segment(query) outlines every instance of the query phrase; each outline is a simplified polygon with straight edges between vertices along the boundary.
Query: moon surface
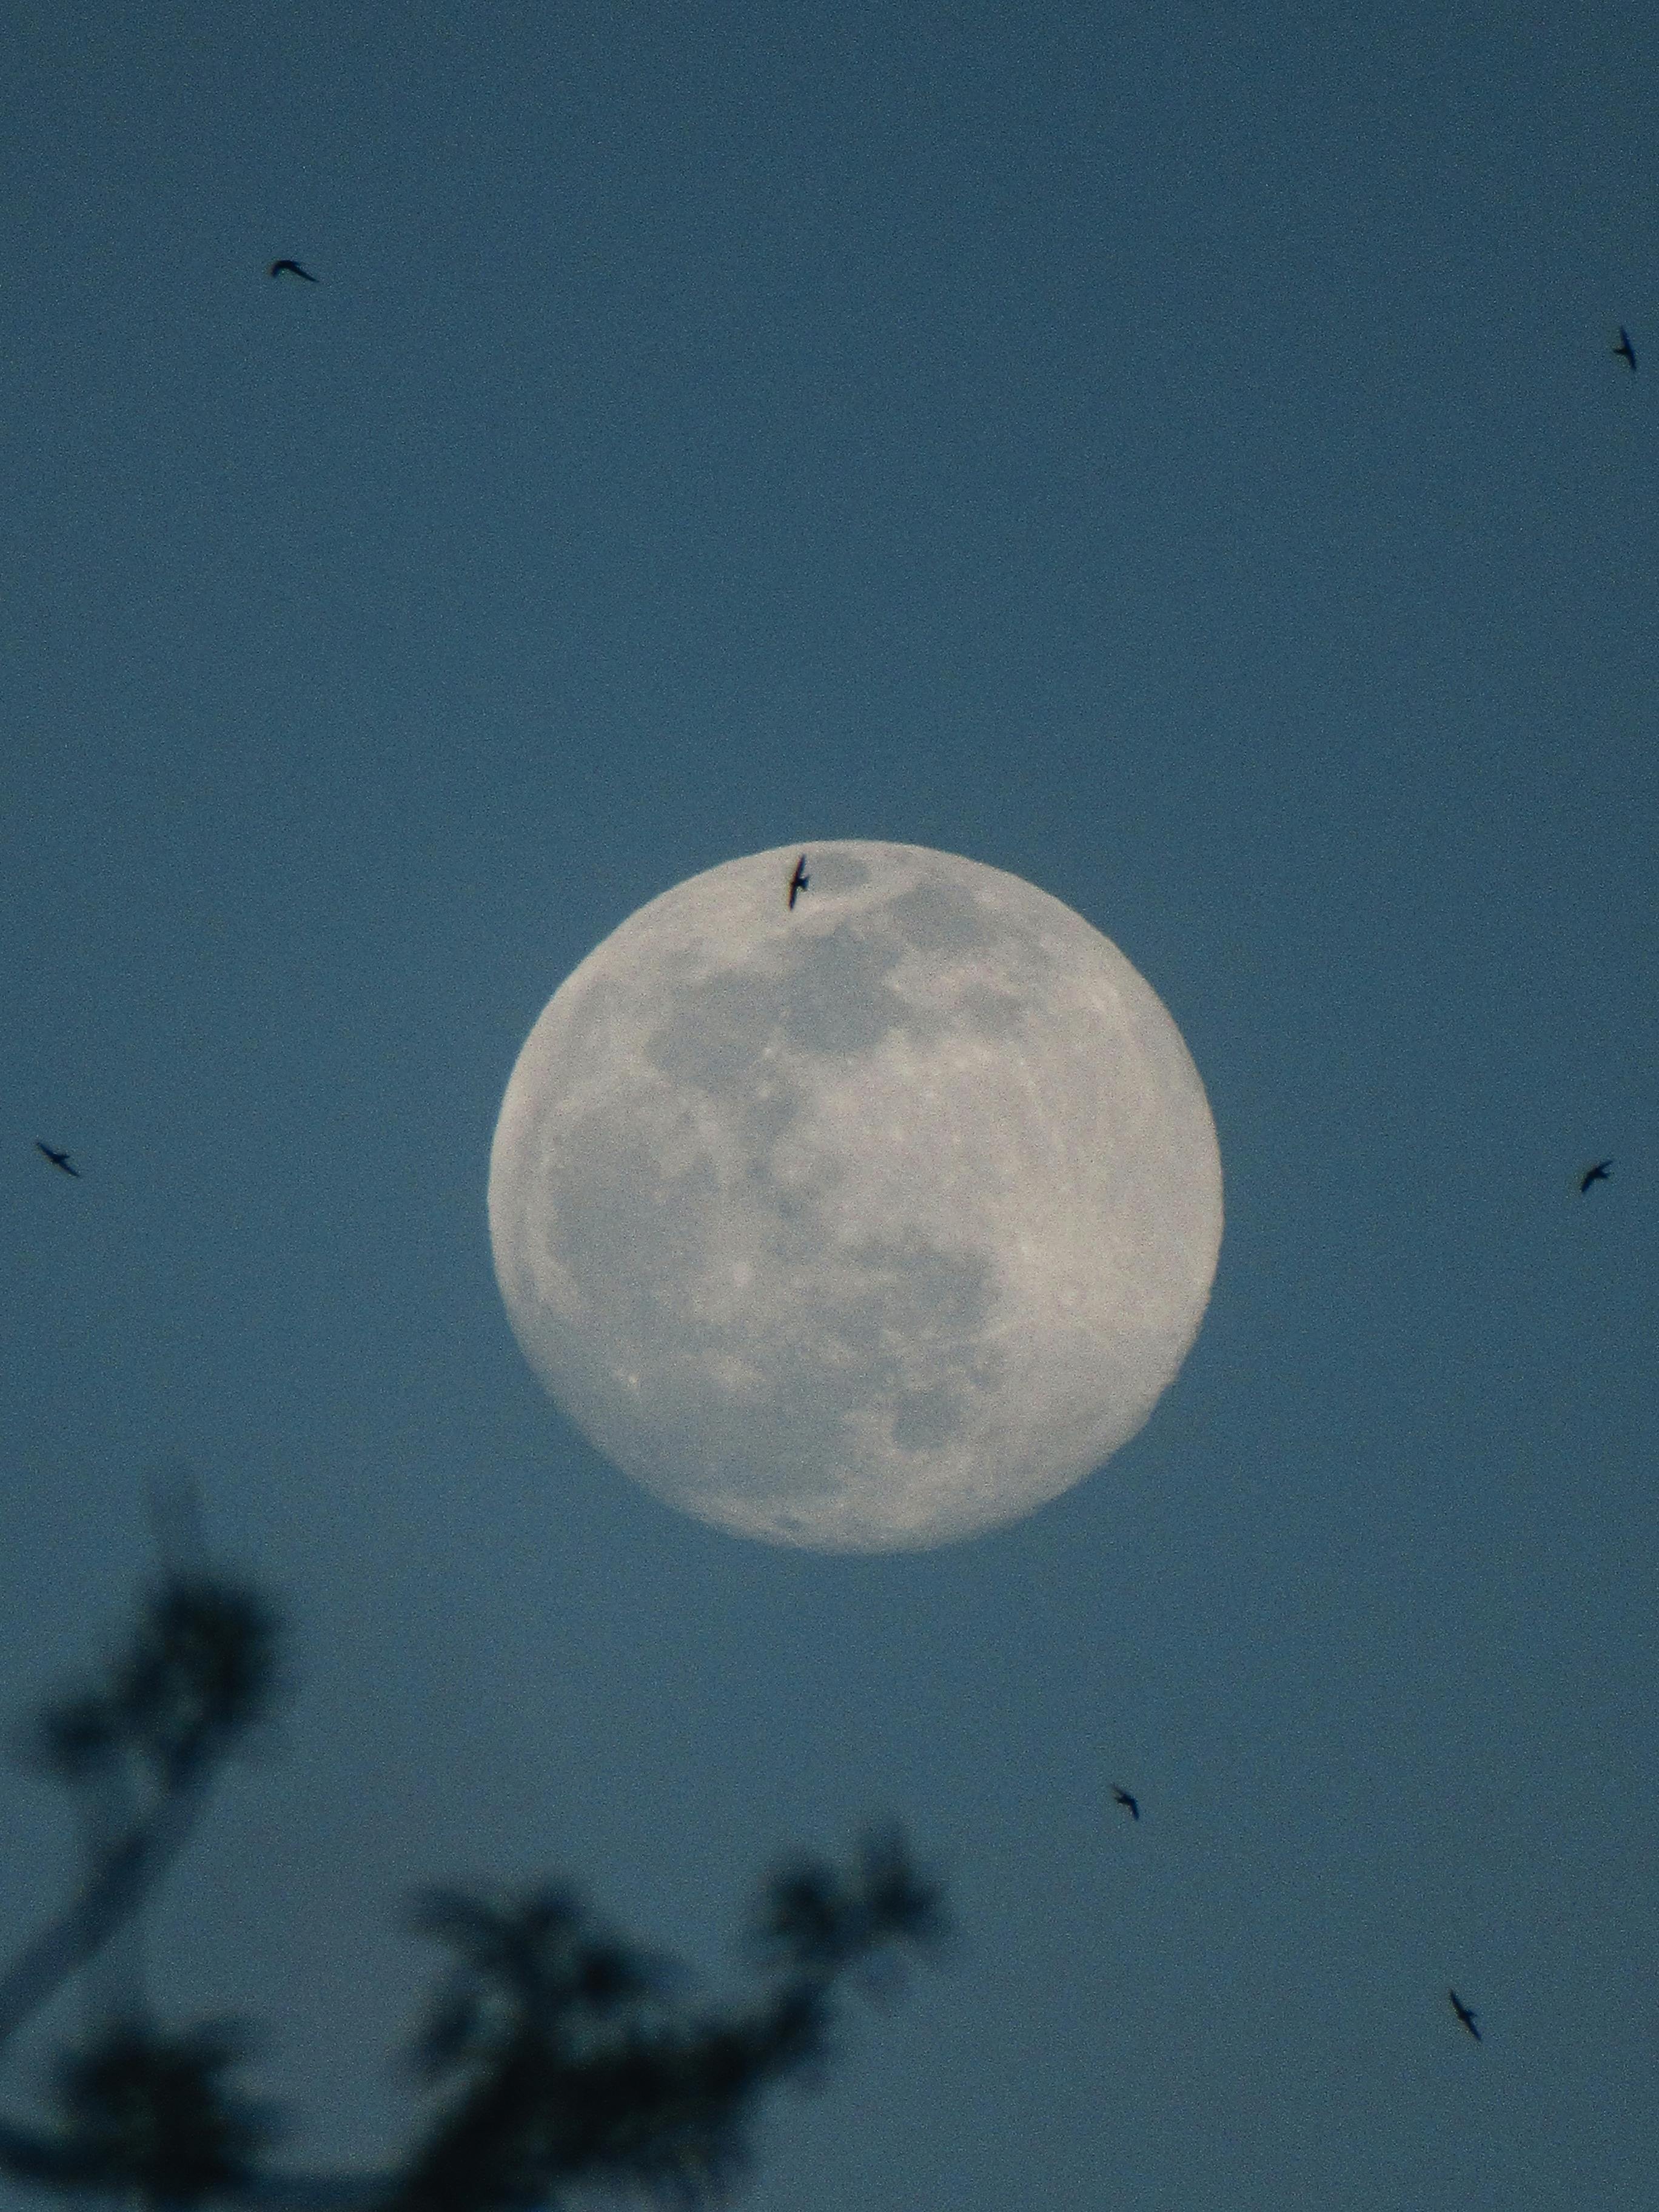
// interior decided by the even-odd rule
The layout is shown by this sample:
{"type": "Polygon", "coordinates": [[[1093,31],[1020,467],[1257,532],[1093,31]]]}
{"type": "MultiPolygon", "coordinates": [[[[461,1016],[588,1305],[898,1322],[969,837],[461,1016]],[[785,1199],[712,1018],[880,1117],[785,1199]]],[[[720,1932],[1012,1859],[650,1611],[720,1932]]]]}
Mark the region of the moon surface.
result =
{"type": "Polygon", "coordinates": [[[1212,1283],[1223,1224],[1219,1152],[1204,1087],[1172,1018],[1109,939],[1050,895],[991,866],[922,848],[859,841],[806,848],[807,887],[787,903],[797,846],[729,861],[666,891],[627,919],[561,985],[531,1032],[508,1082],[492,1148],[488,1205],[495,1272],[517,1340],[549,1391],[599,1451],[663,1499],[727,1530],[770,1542],[848,1553],[931,1547],[1017,1519],[1085,1477],[1139,1430],[1195,1339],[1212,1283]]]}

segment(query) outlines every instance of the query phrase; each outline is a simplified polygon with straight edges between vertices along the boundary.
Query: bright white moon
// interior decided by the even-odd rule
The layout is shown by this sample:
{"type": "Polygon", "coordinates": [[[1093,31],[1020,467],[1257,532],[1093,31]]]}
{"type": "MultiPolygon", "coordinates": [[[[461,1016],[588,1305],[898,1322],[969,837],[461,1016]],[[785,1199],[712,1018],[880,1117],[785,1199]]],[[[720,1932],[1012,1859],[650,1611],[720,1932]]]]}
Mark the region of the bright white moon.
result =
{"type": "Polygon", "coordinates": [[[1194,1341],[1210,1294],[1222,1228],[1220,1158],[1203,1085],[1161,1000],[1109,941],[1051,896],[992,867],[921,848],[850,841],[807,848],[808,888],[786,903],[798,847],[730,861],[664,893],[624,921],[561,986],[535,1025],[508,1082],[492,1150],[488,1206],[496,1273],[515,1334],[533,1370],[596,1447],[664,1499],[733,1532],[780,1544],[863,1552],[936,1546],[1019,1517],[1086,1475],[1140,1428],[1194,1341]]]}

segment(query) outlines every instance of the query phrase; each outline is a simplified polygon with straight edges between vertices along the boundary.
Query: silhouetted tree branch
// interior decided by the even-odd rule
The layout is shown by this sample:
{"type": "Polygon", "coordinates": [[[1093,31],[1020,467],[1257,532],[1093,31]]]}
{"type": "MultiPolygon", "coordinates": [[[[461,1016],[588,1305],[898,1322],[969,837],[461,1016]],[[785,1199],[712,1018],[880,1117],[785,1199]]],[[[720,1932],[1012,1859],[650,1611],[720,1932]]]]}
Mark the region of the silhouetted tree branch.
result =
{"type": "Polygon", "coordinates": [[[848,1872],[807,1862],[775,1875],[757,1913],[759,1948],[775,1984],[746,2007],[698,2016],[671,2007],[659,1967],[592,1923],[569,1896],[549,1890],[495,1906],[449,1891],[433,1894],[420,1907],[415,1925],[448,1946],[457,1960],[415,2047],[428,2079],[457,2084],[392,2200],[398,2212],[478,2212],[545,2203],[560,2183],[616,2181],[696,2202],[720,2192],[747,2164],[749,2122],[761,2090],[825,2058],[842,1978],[895,1962],[900,1947],[927,1948],[944,1932],[939,1893],[916,1873],[896,1831],[868,1839],[848,1872]]]}
{"type": "MultiPolygon", "coordinates": [[[[720,2197],[747,2166],[752,2122],[763,2094],[780,2081],[822,2075],[848,1988],[877,1999],[897,1988],[906,1960],[933,1949],[945,1933],[940,1891],[918,1871],[896,1828],[867,1835],[845,1869],[808,1859],[779,1869],[764,1886],[751,1917],[749,1948],[760,1984],[745,2001],[702,2009],[680,1999],[683,1976],[596,1920],[572,1892],[545,1885],[517,1894],[434,1887],[416,1900],[410,1925],[449,1956],[407,2054],[434,2106],[407,2156],[387,2172],[358,2175],[285,2172],[262,2164],[276,2119],[229,2079],[250,2048],[246,2029],[222,2021],[168,2033],[140,2019],[118,2019],[57,2063],[55,2118],[31,2126],[0,2116],[0,2172],[51,2193],[127,2192],[148,2208],[189,2208],[216,2202],[297,2212],[534,2212],[574,2185],[622,2188],[693,2206],[720,2197]]],[[[139,1911],[183,1845],[223,1764],[270,1711],[276,1690],[276,1620],[265,1599],[243,1584],[198,1571],[171,1574],[147,1596],[129,1644],[95,1680],[48,1703],[25,1740],[27,1762],[77,1791],[118,1784],[138,1808],[101,1855],[76,1896],[0,1977],[0,2048],[139,1911]]]]}
{"type": "Polygon", "coordinates": [[[23,1740],[23,1762],[79,1790],[103,1788],[117,1769],[141,1808],[101,1852],[78,1893],[0,1977],[0,2048],[135,1914],[186,1841],[216,1772],[250,1729],[266,1716],[274,1692],[276,1617],[263,1597],[241,1584],[199,1574],[169,1576],[146,1597],[131,1640],[90,1685],[73,1689],[46,1705],[23,1740]]]}

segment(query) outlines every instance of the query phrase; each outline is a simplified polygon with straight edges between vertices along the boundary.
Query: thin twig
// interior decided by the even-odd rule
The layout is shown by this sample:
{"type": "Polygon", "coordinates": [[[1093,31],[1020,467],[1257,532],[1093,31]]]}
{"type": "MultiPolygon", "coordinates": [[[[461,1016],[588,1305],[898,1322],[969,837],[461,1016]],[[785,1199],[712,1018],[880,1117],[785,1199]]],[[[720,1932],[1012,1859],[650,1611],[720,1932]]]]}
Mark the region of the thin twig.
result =
{"type": "Polygon", "coordinates": [[[39,1933],[0,1978],[0,2051],[32,2015],[42,2008],[74,1972],[87,1963],[135,1911],[182,1848],[199,1811],[210,1773],[198,1767],[174,1782],[149,1817],[135,1824],[111,1849],[102,1863],[64,1912],[39,1933]]]}

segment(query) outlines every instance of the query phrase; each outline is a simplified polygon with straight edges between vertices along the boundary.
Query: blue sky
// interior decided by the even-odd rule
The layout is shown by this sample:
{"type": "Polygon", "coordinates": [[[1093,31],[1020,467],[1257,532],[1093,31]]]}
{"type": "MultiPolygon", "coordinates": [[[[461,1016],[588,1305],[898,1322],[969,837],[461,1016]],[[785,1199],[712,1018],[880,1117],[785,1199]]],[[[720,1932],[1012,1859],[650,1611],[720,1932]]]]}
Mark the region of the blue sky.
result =
{"type": "MultiPolygon", "coordinates": [[[[556,1871],[718,1979],[726,1931],[771,1854],[896,1812],[952,1884],[956,1955],[852,2045],[823,2100],[776,2108],[750,2200],[762,2212],[1582,2205],[1634,2201],[1654,2126],[1655,1204],[1654,718],[1659,206],[1650,11],[1292,9],[650,4],[15,9],[6,33],[0,449],[5,1258],[0,1524],[0,1709],[13,1712],[98,1641],[149,1556],[143,1471],[187,1461],[219,1548],[280,1591],[294,1621],[295,1704],[270,1758],[234,1781],[149,1930],[161,2001],[270,2021],[263,2073],[318,2156],[373,2156],[409,2109],[392,2066],[426,1965],[397,1923],[419,1881],[556,1871]],[[483,1215],[489,1132],[521,1040],[561,978],[645,899],[733,854],[837,835],[931,844],[1027,876],[1118,942],[1171,1008],[1210,1091],[1227,1180],[1228,1231],[1206,1329],[1149,1428],[1102,1474],[1015,1528],[927,1556],[848,1561],[746,1547],[665,1510],[599,1462],[541,1396],[501,1311],[483,1215]],[[1449,2016],[1449,1981],[1483,2012],[1479,2051],[1449,2016]],[[54,1176],[34,1138],[70,1147],[84,1180],[54,1176]],[[270,283],[279,254],[323,281],[270,283]]],[[[21,1776],[9,1786],[0,1923],[21,1938],[73,1869],[58,1806],[21,1776]]]]}

